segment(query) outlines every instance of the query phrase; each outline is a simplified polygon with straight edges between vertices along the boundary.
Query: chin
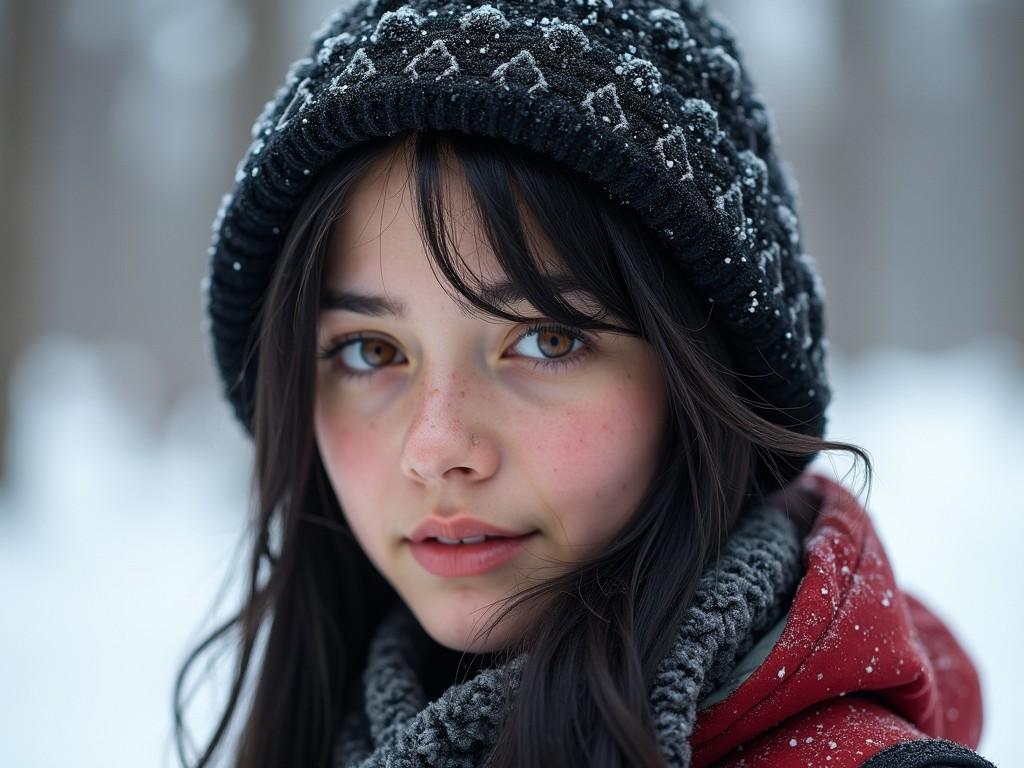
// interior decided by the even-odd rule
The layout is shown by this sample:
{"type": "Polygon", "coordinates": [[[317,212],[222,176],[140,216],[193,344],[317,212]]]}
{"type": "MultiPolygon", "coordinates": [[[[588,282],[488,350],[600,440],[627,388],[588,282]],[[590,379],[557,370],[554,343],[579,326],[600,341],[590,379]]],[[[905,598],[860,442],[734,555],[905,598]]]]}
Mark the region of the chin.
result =
{"type": "Polygon", "coordinates": [[[487,624],[504,606],[500,604],[489,605],[486,599],[475,600],[471,603],[448,596],[447,600],[434,596],[418,604],[411,605],[411,609],[424,630],[434,641],[450,650],[477,654],[498,652],[511,644],[515,634],[509,629],[510,617],[508,617],[489,633],[484,631],[487,624]]]}

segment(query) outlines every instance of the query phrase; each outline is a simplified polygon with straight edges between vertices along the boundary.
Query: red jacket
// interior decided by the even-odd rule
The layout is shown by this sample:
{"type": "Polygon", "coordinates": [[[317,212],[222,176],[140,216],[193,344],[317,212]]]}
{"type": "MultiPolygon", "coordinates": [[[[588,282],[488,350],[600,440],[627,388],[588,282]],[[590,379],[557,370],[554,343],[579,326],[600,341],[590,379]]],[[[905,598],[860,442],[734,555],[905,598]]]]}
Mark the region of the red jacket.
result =
{"type": "Polygon", "coordinates": [[[972,751],[978,746],[982,723],[982,701],[978,676],[972,662],[948,628],[917,599],[900,590],[867,512],[847,489],[821,474],[806,472],[794,483],[820,497],[819,513],[803,546],[805,570],[780,636],[761,663],[727,697],[700,711],[691,739],[694,768],[715,765],[745,768],[824,766],[846,768],[865,766],[992,766],[972,751]]]}

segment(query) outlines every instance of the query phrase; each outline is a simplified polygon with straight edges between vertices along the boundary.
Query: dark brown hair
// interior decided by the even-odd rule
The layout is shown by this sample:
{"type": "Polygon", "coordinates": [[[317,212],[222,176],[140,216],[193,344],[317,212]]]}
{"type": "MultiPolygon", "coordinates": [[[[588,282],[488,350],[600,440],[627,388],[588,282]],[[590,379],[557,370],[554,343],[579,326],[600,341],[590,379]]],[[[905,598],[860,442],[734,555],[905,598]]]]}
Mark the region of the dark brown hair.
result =
{"type": "Polygon", "coordinates": [[[555,322],[578,328],[633,333],[651,345],[662,365],[671,405],[655,477],[632,518],[605,551],[558,576],[523,590],[493,620],[529,602],[535,620],[502,658],[529,651],[519,687],[487,764],[493,767],[586,764],[594,766],[662,766],[649,711],[648,692],[659,660],[668,652],[700,577],[745,508],[770,493],[765,479],[777,477],[789,458],[806,458],[827,450],[845,451],[865,464],[870,485],[871,460],[860,446],[803,435],[762,417],[767,407],[731,368],[728,350],[702,303],[636,216],[582,177],[516,146],[455,133],[408,133],[367,143],[341,157],[313,183],[286,237],[262,307],[259,331],[249,346],[249,365],[256,365],[254,507],[245,599],[240,609],[193,650],[179,671],[174,699],[177,744],[182,765],[206,766],[224,750],[235,715],[245,712],[230,763],[239,768],[328,766],[343,711],[359,680],[369,641],[382,616],[400,599],[366,557],[350,531],[329,484],[315,444],[312,422],[319,299],[329,234],[353,184],[382,152],[406,148],[418,203],[418,222],[428,253],[457,298],[484,313],[518,323],[530,320],[488,303],[472,289],[472,276],[452,248],[444,201],[444,161],[454,157],[464,174],[494,254],[536,309],[555,322]],[[186,756],[182,690],[191,664],[232,632],[237,632],[237,663],[224,711],[204,750],[192,758],[186,756]],[[584,314],[544,288],[545,266],[527,237],[523,216],[530,216],[554,246],[569,273],[603,305],[596,315],[584,314]],[[251,668],[258,670],[250,697],[243,695],[251,668]],[[606,322],[608,315],[626,320],[626,327],[606,322]]]}

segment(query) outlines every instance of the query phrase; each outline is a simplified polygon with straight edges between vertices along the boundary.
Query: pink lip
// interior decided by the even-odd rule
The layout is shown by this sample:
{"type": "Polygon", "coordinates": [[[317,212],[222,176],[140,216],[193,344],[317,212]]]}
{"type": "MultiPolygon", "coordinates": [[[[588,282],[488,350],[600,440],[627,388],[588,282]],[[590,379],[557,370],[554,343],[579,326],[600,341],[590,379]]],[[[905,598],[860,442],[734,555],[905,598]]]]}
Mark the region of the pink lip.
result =
{"type": "Polygon", "coordinates": [[[449,539],[464,538],[469,538],[481,535],[511,538],[522,536],[524,532],[509,531],[468,516],[463,516],[447,519],[431,516],[418,525],[409,537],[414,542],[421,542],[431,538],[444,537],[449,539]]]}
{"type": "Polygon", "coordinates": [[[433,539],[409,542],[414,557],[424,569],[435,575],[446,577],[476,576],[494,570],[515,556],[534,534],[533,533],[509,538],[490,539],[474,544],[445,544],[433,539]]]}

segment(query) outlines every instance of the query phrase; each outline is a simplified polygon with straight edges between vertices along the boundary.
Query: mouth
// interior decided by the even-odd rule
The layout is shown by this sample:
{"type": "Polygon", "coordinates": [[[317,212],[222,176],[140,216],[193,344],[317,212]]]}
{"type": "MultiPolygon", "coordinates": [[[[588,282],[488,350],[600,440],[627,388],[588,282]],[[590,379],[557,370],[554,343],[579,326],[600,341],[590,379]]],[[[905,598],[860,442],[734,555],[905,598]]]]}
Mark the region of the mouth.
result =
{"type": "Polygon", "coordinates": [[[490,535],[479,535],[470,537],[456,538],[449,538],[440,536],[428,537],[425,541],[434,541],[448,545],[469,545],[478,544],[487,541],[506,540],[522,537],[517,537],[490,535]]]}
{"type": "Polygon", "coordinates": [[[479,575],[493,571],[513,559],[538,531],[534,531],[523,535],[514,537],[482,535],[460,539],[448,539],[436,536],[409,543],[413,556],[424,569],[435,575],[445,577],[459,577],[479,575]]]}
{"type": "Polygon", "coordinates": [[[431,539],[454,545],[459,543],[474,544],[488,539],[509,538],[519,538],[522,534],[513,528],[500,527],[494,523],[465,514],[448,517],[439,516],[435,513],[425,519],[409,534],[408,538],[415,542],[421,542],[431,539]]]}

